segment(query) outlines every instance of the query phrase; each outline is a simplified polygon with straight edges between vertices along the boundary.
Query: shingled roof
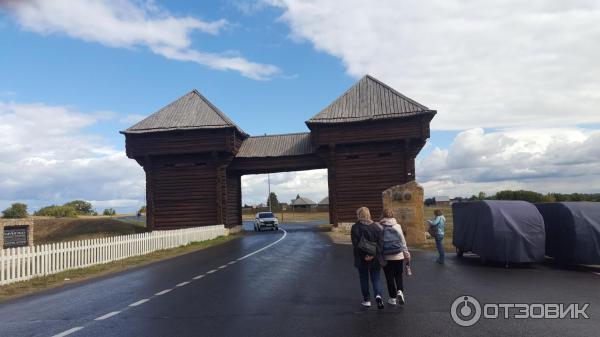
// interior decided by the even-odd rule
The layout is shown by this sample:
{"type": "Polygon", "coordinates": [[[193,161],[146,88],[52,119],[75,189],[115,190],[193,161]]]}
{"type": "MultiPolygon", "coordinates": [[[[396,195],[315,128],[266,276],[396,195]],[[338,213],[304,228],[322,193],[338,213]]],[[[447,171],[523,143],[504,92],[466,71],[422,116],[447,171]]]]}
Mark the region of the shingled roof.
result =
{"type": "Polygon", "coordinates": [[[305,123],[309,124],[319,124],[342,123],[408,117],[423,114],[435,114],[435,111],[403,95],[387,85],[369,75],[366,75],[328,106],[305,123]]]}
{"type": "Polygon", "coordinates": [[[273,157],[284,156],[296,156],[314,153],[315,150],[310,138],[310,133],[296,133],[292,134],[272,135],[251,137],[244,140],[236,156],[240,158],[273,157]]]}
{"type": "Polygon", "coordinates": [[[197,90],[193,90],[156,112],[121,133],[125,134],[144,133],[178,130],[208,129],[225,128],[234,128],[243,135],[248,135],[234,123],[222,112],[202,95],[197,90]]]}

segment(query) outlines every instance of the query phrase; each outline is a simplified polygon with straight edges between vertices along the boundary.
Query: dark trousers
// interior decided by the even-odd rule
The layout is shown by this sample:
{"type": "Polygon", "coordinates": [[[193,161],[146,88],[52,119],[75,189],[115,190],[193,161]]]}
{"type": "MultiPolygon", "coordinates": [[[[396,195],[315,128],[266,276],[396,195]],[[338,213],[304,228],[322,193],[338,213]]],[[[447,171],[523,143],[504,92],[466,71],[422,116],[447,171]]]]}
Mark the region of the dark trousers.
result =
{"type": "Polygon", "coordinates": [[[369,290],[369,277],[370,277],[373,289],[374,295],[377,296],[381,296],[382,292],[380,280],[380,269],[368,268],[358,268],[359,275],[362,295],[364,300],[368,301],[370,297],[369,290]]]}
{"type": "Polygon", "coordinates": [[[395,298],[397,295],[397,291],[400,290],[404,291],[403,282],[403,277],[404,263],[403,265],[404,260],[387,260],[387,264],[384,268],[384,271],[387,282],[388,293],[390,298],[395,298]]]}

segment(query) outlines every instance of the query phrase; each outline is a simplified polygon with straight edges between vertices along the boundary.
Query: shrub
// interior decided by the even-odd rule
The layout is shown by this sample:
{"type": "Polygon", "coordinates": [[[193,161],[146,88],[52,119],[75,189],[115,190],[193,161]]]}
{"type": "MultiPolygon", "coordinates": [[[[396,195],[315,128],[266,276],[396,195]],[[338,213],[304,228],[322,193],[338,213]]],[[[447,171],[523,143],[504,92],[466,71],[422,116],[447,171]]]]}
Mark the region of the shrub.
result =
{"type": "Polygon", "coordinates": [[[91,215],[93,212],[92,204],[86,201],[82,200],[75,200],[62,205],[65,206],[74,208],[78,215],[91,215]]]}
{"type": "Polygon", "coordinates": [[[74,207],[68,206],[62,206],[52,205],[50,206],[46,206],[35,212],[35,216],[42,216],[63,217],[77,217],[77,212],[74,207]]]}
{"type": "Polygon", "coordinates": [[[116,211],[112,208],[107,208],[109,209],[104,209],[103,214],[103,215],[108,216],[112,216],[116,215],[116,211]]]}
{"type": "Polygon", "coordinates": [[[2,211],[3,215],[3,218],[26,218],[28,215],[27,209],[27,205],[22,203],[13,203],[10,207],[2,211]]]}
{"type": "Polygon", "coordinates": [[[145,204],[144,206],[143,206],[139,209],[137,213],[146,213],[147,208],[145,204]]]}

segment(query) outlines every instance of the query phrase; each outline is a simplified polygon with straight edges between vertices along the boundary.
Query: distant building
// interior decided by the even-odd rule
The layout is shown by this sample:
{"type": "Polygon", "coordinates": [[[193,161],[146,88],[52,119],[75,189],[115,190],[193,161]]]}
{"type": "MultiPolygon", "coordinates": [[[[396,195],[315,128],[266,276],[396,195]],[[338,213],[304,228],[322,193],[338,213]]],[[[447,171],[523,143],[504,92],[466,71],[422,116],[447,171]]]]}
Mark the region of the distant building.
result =
{"type": "Polygon", "coordinates": [[[329,197],[325,197],[318,203],[317,208],[320,211],[329,211],[329,197]]]}
{"type": "Polygon", "coordinates": [[[450,197],[448,196],[436,196],[435,199],[435,205],[438,206],[449,206],[450,204],[450,197]]]}
{"type": "Polygon", "coordinates": [[[291,205],[293,209],[311,209],[316,208],[317,204],[317,203],[310,199],[306,197],[300,197],[296,199],[291,201],[291,205]]]}

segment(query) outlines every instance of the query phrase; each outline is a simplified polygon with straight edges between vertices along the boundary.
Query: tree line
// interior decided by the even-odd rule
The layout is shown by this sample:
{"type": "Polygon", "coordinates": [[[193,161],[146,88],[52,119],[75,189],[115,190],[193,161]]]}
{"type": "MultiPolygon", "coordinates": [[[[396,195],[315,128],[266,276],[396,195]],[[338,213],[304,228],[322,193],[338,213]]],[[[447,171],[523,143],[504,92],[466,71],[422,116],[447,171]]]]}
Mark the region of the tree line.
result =
{"type": "MultiPolygon", "coordinates": [[[[94,209],[92,204],[83,200],[74,200],[61,205],[52,205],[43,207],[33,213],[33,215],[38,216],[64,217],[90,216],[97,216],[98,212],[94,209]]],[[[28,207],[25,203],[14,203],[9,207],[2,211],[2,218],[25,218],[29,216],[28,207]]],[[[106,208],[102,214],[108,216],[112,216],[116,214],[116,211],[112,208],[106,208]]]]}
{"type": "Polygon", "coordinates": [[[545,202],[570,202],[585,201],[600,202],[600,193],[584,194],[586,193],[548,193],[544,194],[533,191],[523,190],[504,190],[496,193],[494,195],[488,196],[483,192],[466,199],[470,201],[477,200],[516,200],[527,201],[532,203],[545,202]]]}

